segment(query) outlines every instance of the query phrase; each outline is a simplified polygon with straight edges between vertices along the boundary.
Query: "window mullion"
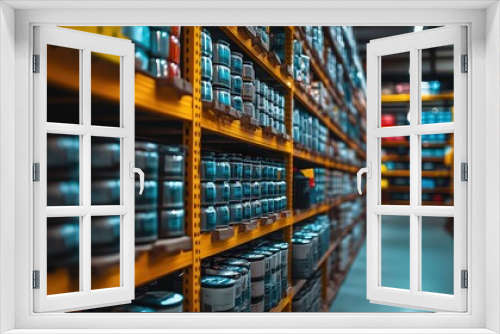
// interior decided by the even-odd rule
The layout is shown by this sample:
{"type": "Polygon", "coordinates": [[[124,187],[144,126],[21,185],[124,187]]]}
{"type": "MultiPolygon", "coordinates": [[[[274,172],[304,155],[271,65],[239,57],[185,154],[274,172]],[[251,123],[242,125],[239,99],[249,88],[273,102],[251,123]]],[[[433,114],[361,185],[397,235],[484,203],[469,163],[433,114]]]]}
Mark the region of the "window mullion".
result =
{"type": "Polygon", "coordinates": [[[410,51],[410,126],[411,130],[410,137],[410,207],[412,211],[410,215],[410,292],[415,293],[418,291],[420,278],[420,260],[419,227],[419,217],[413,213],[413,208],[420,204],[419,186],[420,168],[419,136],[414,132],[414,128],[418,125],[418,121],[420,113],[420,85],[421,79],[420,72],[420,52],[417,48],[410,51]]]}

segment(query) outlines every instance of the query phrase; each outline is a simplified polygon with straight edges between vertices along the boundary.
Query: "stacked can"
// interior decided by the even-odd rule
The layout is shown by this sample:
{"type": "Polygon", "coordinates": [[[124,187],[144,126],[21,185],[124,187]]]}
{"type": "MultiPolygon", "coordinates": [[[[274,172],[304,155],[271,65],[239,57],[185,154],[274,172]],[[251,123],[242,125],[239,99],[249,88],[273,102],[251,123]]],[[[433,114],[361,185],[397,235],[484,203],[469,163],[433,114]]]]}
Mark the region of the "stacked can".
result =
{"type": "Polygon", "coordinates": [[[203,151],[202,154],[200,166],[201,192],[201,232],[213,231],[217,225],[217,213],[215,209],[216,189],[215,183],[216,177],[216,168],[215,155],[213,152],[203,151]]]}
{"type": "Polygon", "coordinates": [[[211,102],[213,101],[212,82],[213,77],[212,56],[213,52],[211,35],[209,31],[204,28],[201,33],[201,101],[211,102]]]}
{"type": "Polygon", "coordinates": [[[286,36],[285,32],[273,32],[271,36],[271,46],[272,50],[274,50],[280,60],[281,64],[285,62],[285,48],[286,36]]]}
{"type": "Polygon", "coordinates": [[[160,148],[160,179],[161,183],[160,190],[160,203],[161,207],[160,211],[159,234],[159,238],[168,238],[185,236],[185,224],[184,220],[185,216],[184,205],[184,186],[185,150],[180,146],[172,146],[162,145],[160,148]]]}
{"type": "Polygon", "coordinates": [[[255,81],[255,105],[256,115],[259,121],[260,126],[265,127],[271,127],[276,130],[277,133],[286,133],[285,123],[284,125],[285,114],[284,110],[285,102],[284,96],[280,94],[271,87],[270,87],[264,82],[257,79],[255,81]]]}
{"type": "Polygon", "coordinates": [[[160,78],[172,78],[181,76],[180,63],[181,45],[180,40],[181,26],[128,26],[122,28],[122,33],[133,41],[135,45],[136,68],[149,73],[153,76],[160,78]]]}
{"type": "Polygon", "coordinates": [[[242,201],[243,217],[243,221],[247,222],[252,219],[252,209],[251,205],[252,191],[252,165],[250,157],[242,157],[242,201]]]}
{"type": "Polygon", "coordinates": [[[231,53],[229,43],[223,40],[218,40],[212,44],[213,53],[212,56],[213,71],[212,83],[213,99],[224,105],[231,106],[231,53]]]}
{"type": "Polygon", "coordinates": [[[321,275],[318,270],[306,283],[303,287],[294,297],[292,303],[292,312],[320,312],[321,290],[321,275]]]}
{"type": "Polygon", "coordinates": [[[141,169],[145,175],[144,190],[142,195],[139,195],[139,189],[140,185],[138,179],[135,183],[135,238],[136,244],[141,244],[152,243],[156,241],[158,237],[158,195],[159,159],[159,145],[155,143],[140,141],[136,141],[135,148],[135,166],[141,169]]]}
{"type": "Polygon", "coordinates": [[[231,106],[238,111],[240,115],[243,111],[243,101],[242,97],[243,91],[243,82],[242,78],[243,66],[243,54],[236,52],[232,52],[231,55],[230,69],[231,75],[231,106]]]}
{"type": "Polygon", "coordinates": [[[231,224],[240,224],[243,220],[243,206],[242,202],[243,196],[243,187],[242,183],[243,177],[243,163],[241,154],[229,154],[230,176],[230,195],[229,199],[230,219],[231,224]]]}
{"type": "Polygon", "coordinates": [[[256,108],[255,104],[256,100],[255,77],[255,71],[252,62],[248,61],[244,61],[242,64],[242,76],[243,84],[242,89],[243,109],[243,113],[245,116],[257,121],[259,118],[256,108]]]}
{"type": "Polygon", "coordinates": [[[230,222],[230,212],[229,208],[230,190],[230,182],[231,171],[228,154],[220,153],[215,156],[216,171],[215,188],[215,208],[216,212],[217,220],[216,226],[228,226],[230,222]]]}

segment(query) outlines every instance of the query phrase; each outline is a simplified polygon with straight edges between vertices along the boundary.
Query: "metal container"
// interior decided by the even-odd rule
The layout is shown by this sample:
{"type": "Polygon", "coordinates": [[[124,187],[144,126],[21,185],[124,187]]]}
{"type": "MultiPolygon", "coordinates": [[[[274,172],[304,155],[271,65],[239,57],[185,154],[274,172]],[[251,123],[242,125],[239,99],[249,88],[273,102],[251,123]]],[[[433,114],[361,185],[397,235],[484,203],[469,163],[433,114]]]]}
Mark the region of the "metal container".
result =
{"type": "Polygon", "coordinates": [[[293,249],[292,256],[292,277],[295,279],[305,279],[309,277],[312,273],[312,243],[310,240],[299,238],[292,238],[293,249]]]}
{"type": "Polygon", "coordinates": [[[185,215],[184,213],[184,209],[170,209],[166,210],[162,210],[161,213],[159,229],[159,238],[165,238],[180,237],[185,235],[185,228],[184,219],[185,215]]]}
{"type": "Polygon", "coordinates": [[[184,180],[185,150],[180,146],[171,146],[163,145],[160,147],[160,151],[162,159],[162,165],[163,177],[170,179],[180,180],[184,180]]]}
{"type": "Polygon", "coordinates": [[[243,171],[242,178],[243,181],[251,181],[252,173],[252,168],[251,161],[249,157],[244,157],[242,160],[242,167],[243,171]]]}
{"type": "Polygon", "coordinates": [[[252,195],[252,183],[250,182],[242,182],[242,198],[243,200],[247,200],[251,199],[252,195]]]}
{"type": "Polygon", "coordinates": [[[269,207],[268,206],[268,199],[263,199],[265,198],[261,199],[261,205],[262,215],[264,216],[268,214],[269,207]]]}
{"type": "MultiPolygon", "coordinates": [[[[264,295],[257,297],[252,297],[251,300],[251,312],[264,312],[264,295]]],[[[262,280],[261,282],[262,290],[264,284],[262,280]]]]}
{"type": "Polygon", "coordinates": [[[231,170],[228,155],[226,154],[218,154],[215,156],[216,164],[216,180],[219,181],[228,181],[230,180],[231,170]]]}
{"type": "Polygon", "coordinates": [[[145,174],[147,179],[154,178],[158,178],[159,164],[159,151],[158,144],[140,141],[136,141],[135,146],[135,166],[141,169],[145,174]]]}
{"type": "Polygon", "coordinates": [[[159,194],[158,186],[158,182],[155,180],[146,180],[144,183],[144,190],[142,195],[139,195],[140,183],[139,181],[135,181],[135,209],[150,209],[158,206],[158,192],[159,194]]]}
{"type": "Polygon", "coordinates": [[[240,203],[232,203],[230,206],[230,222],[233,223],[241,223],[243,219],[243,205],[240,203]]]}
{"type": "Polygon", "coordinates": [[[241,96],[239,95],[231,95],[231,107],[232,107],[238,111],[241,112],[243,112],[243,101],[241,96]]]}
{"type": "Polygon", "coordinates": [[[232,52],[231,55],[231,73],[240,76],[242,75],[243,61],[243,55],[240,53],[236,52],[232,52]]]}
{"type": "Polygon", "coordinates": [[[243,104],[243,114],[253,119],[257,118],[256,117],[255,107],[253,103],[249,101],[244,101],[243,104]]]}
{"type": "Polygon", "coordinates": [[[213,90],[211,82],[203,80],[201,82],[201,100],[207,102],[212,102],[213,100],[213,90]]]}
{"type": "Polygon", "coordinates": [[[222,206],[217,206],[215,207],[217,215],[217,226],[228,226],[230,221],[230,214],[229,207],[226,205],[220,205],[222,206]]]}
{"type": "Polygon", "coordinates": [[[162,204],[164,208],[184,208],[184,182],[180,181],[164,181],[162,191],[162,204]]]}
{"type": "Polygon", "coordinates": [[[253,219],[256,219],[261,217],[262,215],[261,201],[259,200],[255,200],[251,202],[251,209],[252,211],[251,215],[253,219]]]}
{"type": "Polygon", "coordinates": [[[208,81],[212,81],[213,77],[213,67],[211,58],[207,56],[202,56],[201,59],[201,76],[202,80],[208,81]]]}
{"type": "Polygon", "coordinates": [[[260,96],[261,92],[261,82],[257,77],[254,81],[255,89],[255,94],[260,96]]]}
{"type": "Polygon", "coordinates": [[[231,74],[231,94],[233,95],[237,95],[241,97],[243,90],[243,82],[241,76],[237,75],[231,74]]]}
{"type": "Polygon", "coordinates": [[[252,219],[252,209],[251,202],[247,201],[246,201],[242,203],[243,207],[243,220],[248,221],[252,219]]]}
{"type": "Polygon", "coordinates": [[[144,294],[139,296],[133,300],[133,304],[146,306],[154,308],[156,312],[165,313],[174,313],[183,311],[183,303],[184,297],[180,294],[171,292],[163,291],[149,291],[144,294]]]}
{"type": "Polygon", "coordinates": [[[261,82],[261,86],[260,93],[267,101],[268,90],[268,86],[267,83],[263,82],[261,82]]]}
{"type": "Polygon", "coordinates": [[[232,181],[230,184],[230,196],[229,201],[232,202],[241,202],[241,201],[243,197],[243,190],[242,183],[239,181],[232,181]]]}
{"type": "Polygon", "coordinates": [[[260,199],[261,197],[261,186],[260,182],[256,181],[251,183],[251,198],[254,199],[260,199]]]}
{"type": "Polygon", "coordinates": [[[231,174],[230,179],[232,181],[241,181],[243,176],[243,167],[242,158],[240,154],[234,154],[229,157],[230,169],[231,174]]]}
{"type": "Polygon", "coordinates": [[[170,35],[165,31],[155,30],[150,33],[151,38],[150,47],[150,52],[153,57],[167,58],[169,54],[170,35]]]}
{"type": "Polygon", "coordinates": [[[223,65],[215,64],[213,66],[213,73],[212,82],[213,86],[229,89],[231,88],[231,76],[229,67],[223,65]]]}
{"type": "Polygon", "coordinates": [[[176,35],[171,34],[169,40],[169,53],[167,59],[171,62],[175,63],[176,64],[180,64],[180,56],[181,50],[180,41],[176,35]]]}
{"type": "Polygon", "coordinates": [[[268,185],[267,189],[268,189],[267,193],[269,197],[271,197],[275,196],[275,191],[276,187],[275,186],[275,182],[273,181],[268,181],[267,184],[268,185]]]}
{"type": "Polygon", "coordinates": [[[248,61],[244,61],[243,64],[242,75],[243,81],[249,81],[253,82],[255,79],[255,72],[253,67],[253,63],[248,61]]]}
{"type": "Polygon", "coordinates": [[[159,78],[167,78],[168,76],[168,63],[166,59],[160,58],[150,58],[149,63],[149,72],[150,72],[152,76],[159,78]]]}
{"type": "Polygon", "coordinates": [[[201,204],[204,205],[211,205],[215,204],[216,198],[216,186],[214,182],[208,181],[210,182],[201,182],[201,204]]]}
{"type": "Polygon", "coordinates": [[[236,292],[235,286],[236,282],[235,280],[229,278],[217,276],[206,276],[201,278],[201,312],[229,312],[233,311],[235,306],[236,292]]]}
{"type": "Polygon", "coordinates": [[[262,162],[261,158],[256,158],[251,161],[252,165],[252,180],[259,181],[262,179],[262,162]]]}
{"type": "Polygon", "coordinates": [[[244,281],[241,274],[236,271],[227,270],[223,269],[216,269],[212,268],[208,268],[204,270],[205,275],[210,276],[224,277],[232,279],[235,281],[235,303],[234,312],[241,312],[242,302],[242,296],[244,285],[244,281]]]}
{"type": "Polygon", "coordinates": [[[231,99],[230,90],[225,88],[213,87],[213,100],[216,101],[220,102],[222,104],[229,106],[231,106],[231,99]]]}
{"type": "MultiPolygon", "coordinates": [[[[265,273],[265,256],[261,254],[249,253],[245,253],[238,256],[239,257],[249,262],[250,262],[251,268],[251,274],[252,282],[255,280],[260,280],[264,279],[265,273]]],[[[259,296],[259,294],[254,294],[254,291],[252,291],[252,296],[259,296]]]]}
{"type": "Polygon", "coordinates": [[[273,198],[269,198],[268,201],[268,213],[270,214],[275,212],[275,202],[273,198]]]}
{"type": "Polygon", "coordinates": [[[263,198],[267,198],[268,194],[268,181],[262,181],[260,182],[261,190],[261,197],[263,198]]]}
{"type": "Polygon", "coordinates": [[[221,182],[217,182],[215,183],[216,189],[216,204],[223,204],[227,205],[229,201],[230,197],[230,185],[228,181],[223,181],[221,182]]]}
{"type": "Polygon", "coordinates": [[[151,43],[150,34],[150,27],[148,26],[125,26],[121,28],[123,33],[126,36],[136,44],[138,44],[147,50],[151,49],[150,48],[150,41],[151,43]]]}
{"type": "Polygon", "coordinates": [[[231,54],[230,47],[228,42],[223,40],[219,40],[213,43],[213,50],[212,59],[214,64],[218,64],[223,65],[229,68],[231,65],[231,54]]]}
{"type": "Polygon", "coordinates": [[[211,35],[209,31],[205,29],[203,29],[201,35],[201,54],[207,56],[212,57],[212,40],[211,35]]]}
{"type": "Polygon", "coordinates": [[[213,152],[203,151],[202,154],[200,166],[200,179],[203,181],[215,181],[216,179],[216,168],[215,155],[213,152]]]}
{"type": "Polygon", "coordinates": [[[138,212],[136,208],[135,217],[135,244],[142,244],[155,242],[158,238],[158,215],[157,210],[147,210],[143,212],[138,212]]]}
{"type": "Polygon", "coordinates": [[[212,231],[216,229],[215,228],[217,224],[217,216],[215,208],[213,206],[209,206],[207,207],[202,207],[201,210],[201,224],[200,228],[202,232],[212,231]]]}
{"type": "Polygon", "coordinates": [[[249,101],[253,103],[255,100],[255,87],[252,81],[246,81],[244,83],[243,81],[242,92],[242,97],[244,101],[249,101]]]}

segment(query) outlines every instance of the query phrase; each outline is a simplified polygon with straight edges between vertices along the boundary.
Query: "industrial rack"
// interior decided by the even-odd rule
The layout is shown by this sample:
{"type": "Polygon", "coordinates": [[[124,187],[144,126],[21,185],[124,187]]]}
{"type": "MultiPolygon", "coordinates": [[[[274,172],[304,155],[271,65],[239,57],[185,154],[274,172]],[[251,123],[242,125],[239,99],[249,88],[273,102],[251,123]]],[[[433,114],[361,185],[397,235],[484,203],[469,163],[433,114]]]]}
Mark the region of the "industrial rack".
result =
{"type": "MultiPolygon", "coordinates": [[[[192,312],[200,312],[200,264],[202,259],[264,236],[275,231],[282,231],[284,240],[289,244],[289,251],[293,251],[291,242],[293,225],[319,214],[328,212],[345,202],[357,198],[357,194],[339,196],[300,212],[294,212],[292,207],[294,158],[313,166],[340,170],[350,173],[356,173],[360,166],[334,160],[295,148],[292,139],[292,116],[294,99],[298,100],[310,113],[318,117],[337,138],[347,144],[363,160],[366,156],[359,139],[350,138],[326,114],[293,78],[289,69],[272,61],[267,54],[259,51],[239,27],[220,27],[221,31],[285,90],[285,122],[288,138],[271,137],[258,128],[251,131],[241,126],[239,120],[225,123],[204,110],[200,88],[200,55],[201,27],[182,27],[182,78],[191,84],[192,92],[181,90],[173,82],[162,82],[141,72],[136,72],[135,91],[136,109],[142,113],[168,120],[174,120],[182,123],[182,143],[188,150],[186,172],[186,234],[191,240],[189,248],[168,254],[163,248],[145,249],[136,249],[136,287],[179,270],[184,270],[183,292],[185,299],[184,310],[192,312]],[[225,240],[213,241],[210,234],[200,232],[200,179],[198,174],[201,151],[202,133],[212,134],[266,149],[282,156],[286,165],[287,185],[287,207],[289,214],[282,215],[272,224],[258,224],[252,231],[236,231],[233,236],[225,240]]],[[[294,37],[303,43],[303,48],[311,57],[312,70],[323,83],[340,107],[349,113],[349,121],[353,124],[366,115],[365,103],[362,99],[355,101],[356,115],[343,102],[342,95],[331,82],[318,59],[316,52],[308,44],[300,27],[285,27],[286,39],[286,51],[284,64],[292,64],[294,37]]],[[[105,69],[110,65],[109,60],[91,65],[100,67],[93,78],[92,93],[110,102],[120,102],[120,82],[109,82],[105,69]]],[[[60,58],[47,60],[57,62],[59,72],[52,71],[47,79],[50,83],[77,90],[74,78],[79,75],[70,70],[62,53],[60,58]]],[[[293,282],[289,274],[289,293],[271,312],[291,311],[292,298],[305,282],[293,282]]],[[[364,220],[364,212],[352,224],[345,228],[319,263],[325,281],[332,273],[326,273],[326,259],[338,246],[342,237],[348,233],[353,226],[364,220]]],[[[110,286],[109,282],[119,281],[119,266],[106,268],[105,274],[93,277],[93,287],[110,286]]],[[[72,284],[68,273],[62,270],[51,274],[58,283],[50,292],[67,291],[67,285],[72,284]]],[[[68,27],[95,33],[102,33],[116,36],[116,29],[109,27],[103,31],[95,27],[68,27]]],[[[342,62],[342,57],[328,29],[324,28],[330,47],[334,47],[338,59],[342,62]]],[[[331,291],[325,288],[322,299],[331,301],[331,291]]],[[[357,89],[345,70],[345,75],[353,90],[357,89]]],[[[289,256],[289,268],[291,268],[291,256],[289,256]]],[[[367,139],[364,131],[361,137],[367,139]]]]}
{"type": "MultiPolygon", "coordinates": [[[[422,193],[453,194],[453,167],[449,170],[422,171],[422,177],[431,178],[449,178],[451,182],[449,187],[422,188],[422,193]]],[[[454,93],[449,92],[437,94],[425,94],[421,96],[421,102],[446,103],[453,102],[454,98],[454,93]]],[[[381,102],[386,105],[397,104],[399,103],[406,104],[410,102],[410,94],[383,94],[381,97],[381,102]]],[[[410,170],[388,170],[382,172],[381,177],[389,179],[395,177],[410,177],[410,170]]],[[[390,154],[381,156],[381,162],[409,162],[409,155],[390,154]]],[[[391,185],[382,189],[383,193],[409,193],[409,186],[404,186],[391,185]]],[[[382,141],[382,148],[399,147],[405,147],[409,148],[409,141],[382,141]]],[[[447,146],[453,146],[453,135],[450,140],[441,143],[426,143],[421,146],[424,148],[443,148],[447,146]]],[[[422,157],[422,162],[432,162],[443,163],[445,156],[440,157],[422,157]]],[[[385,204],[402,205],[408,205],[410,201],[402,200],[391,200],[385,204]]],[[[443,205],[442,201],[422,201],[423,205],[443,205]]]]}

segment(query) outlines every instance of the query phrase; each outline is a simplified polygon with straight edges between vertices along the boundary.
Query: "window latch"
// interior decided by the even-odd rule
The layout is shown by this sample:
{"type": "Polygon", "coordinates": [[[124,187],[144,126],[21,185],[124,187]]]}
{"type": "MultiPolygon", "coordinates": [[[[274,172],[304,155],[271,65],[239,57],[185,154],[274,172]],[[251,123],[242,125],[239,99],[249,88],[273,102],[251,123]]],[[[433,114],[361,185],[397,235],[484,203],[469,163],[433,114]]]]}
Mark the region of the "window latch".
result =
{"type": "Polygon", "coordinates": [[[357,173],[357,188],[360,195],[362,194],[361,185],[361,178],[362,174],[367,173],[367,177],[368,179],[371,178],[371,162],[367,162],[367,167],[361,168],[357,173]]]}
{"type": "Polygon", "coordinates": [[[140,187],[139,194],[142,195],[144,187],[144,172],[139,168],[134,167],[134,163],[132,161],[129,163],[129,167],[130,177],[132,179],[136,178],[134,174],[139,174],[140,180],[140,187]]]}

